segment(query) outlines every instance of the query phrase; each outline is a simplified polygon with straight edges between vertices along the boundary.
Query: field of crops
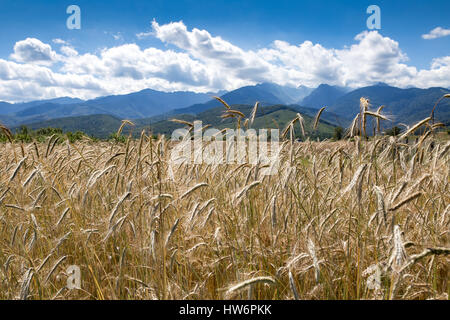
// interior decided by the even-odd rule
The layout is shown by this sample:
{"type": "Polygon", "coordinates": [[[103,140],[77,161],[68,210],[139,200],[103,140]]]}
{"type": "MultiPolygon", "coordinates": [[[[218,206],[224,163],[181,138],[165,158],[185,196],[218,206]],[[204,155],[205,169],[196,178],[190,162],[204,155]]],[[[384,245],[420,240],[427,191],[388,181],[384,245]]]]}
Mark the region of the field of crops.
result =
{"type": "Polygon", "coordinates": [[[358,138],[334,142],[283,142],[279,172],[274,175],[261,175],[261,166],[248,164],[198,165],[191,164],[171,165],[169,159],[172,144],[163,138],[151,139],[144,134],[138,139],[128,139],[126,143],[82,141],[61,143],[52,137],[41,143],[0,143],[0,299],[448,299],[450,198],[449,185],[449,143],[427,135],[415,143],[405,144],[395,137],[377,137],[368,141],[358,138]],[[80,288],[67,288],[70,267],[74,265],[80,268],[80,288]]]}

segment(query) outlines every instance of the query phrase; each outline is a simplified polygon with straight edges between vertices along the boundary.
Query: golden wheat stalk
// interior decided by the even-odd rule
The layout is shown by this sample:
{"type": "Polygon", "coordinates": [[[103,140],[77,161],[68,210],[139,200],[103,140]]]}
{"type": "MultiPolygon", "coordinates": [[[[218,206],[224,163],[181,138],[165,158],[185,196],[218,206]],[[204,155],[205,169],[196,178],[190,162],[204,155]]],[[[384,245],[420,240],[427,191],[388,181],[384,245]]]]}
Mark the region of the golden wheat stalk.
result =
{"type": "Polygon", "coordinates": [[[252,125],[256,116],[257,110],[258,110],[259,102],[256,102],[253,109],[252,110],[251,114],[249,120],[250,118],[250,126],[252,125]]]}
{"type": "Polygon", "coordinates": [[[135,126],[135,124],[129,120],[122,120],[122,123],[118,130],[116,134],[118,136],[120,136],[123,129],[126,124],[133,126],[135,126]]]}
{"type": "Polygon", "coordinates": [[[357,114],[353,120],[350,127],[349,132],[350,137],[352,137],[356,136],[357,123],[358,123],[360,116],[360,114],[357,114]]]}
{"type": "Polygon", "coordinates": [[[303,137],[306,137],[304,125],[304,118],[299,114],[301,113],[297,113],[297,119],[299,123],[303,137]]]}
{"type": "Polygon", "coordinates": [[[406,204],[414,200],[423,194],[421,193],[423,192],[418,191],[402,200],[397,203],[390,208],[389,211],[393,211],[397,210],[406,204]]]}
{"type": "Polygon", "coordinates": [[[215,96],[212,98],[214,98],[222,103],[227,109],[231,109],[229,105],[222,99],[219,97],[215,96]]]}
{"type": "Polygon", "coordinates": [[[174,119],[170,119],[171,122],[173,122],[186,125],[190,127],[193,127],[194,125],[193,123],[183,120],[172,118],[174,119]]]}
{"type": "Polygon", "coordinates": [[[202,187],[210,186],[208,184],[203,182],[204,183],[200,183],[196,185],[190,189],[188,190],[180,196],[180,200],[186,197],[192,193],[196,190],[202,187]]]}
{"type": "Polygon", "coordinates": [[[313,130],[316,130],[319,123],[319,120],[323,111],[324,111],[326,107],[322,107],[318,112],[315,117],[313,128],[313,130]]]}
{"type": "Polygon", "coordinates": [[[294,278],[291,271],[290,270],[288,274],[289,278],[289,282],[292,293],[293,291],[294,298],[295,300],[299,300],[299,296],[295,283],[294,278]]]}
{"type": "Polygon", "coordinates": [[[13,135],[11,131],[5,126],[0,123],[0,128],[5,135],[8,139],[10,143],[13,143],[13,135]]]}
{"type": "Polygon", "coordinates": [[[265,283],[274,285],[275,284],[275,280],[271,277],[263,276],[259,276],[261,277],[257,277],[243,281],[232,286],[226,291],[227,296],[228,295],[234,292],[245,288],[252,285],[259,283],[265,283]]]}
{"type": "Polygon", "coordinates": [[[399,141],[405,138],[412,133],[422,126],[426,124],[433,118],[430,117],[428,117],[420,121],[410,128],[403,134],[398,138],[399,141]]]}
{"type": "Polygon", "coordinates": [[[243,113],[237,110],[236,110],[228,109],[230,110],[226,110],[225,113],[226,114],[231,114],[236,115],[242,118],[246,117],[245,116],[243,113]]]}

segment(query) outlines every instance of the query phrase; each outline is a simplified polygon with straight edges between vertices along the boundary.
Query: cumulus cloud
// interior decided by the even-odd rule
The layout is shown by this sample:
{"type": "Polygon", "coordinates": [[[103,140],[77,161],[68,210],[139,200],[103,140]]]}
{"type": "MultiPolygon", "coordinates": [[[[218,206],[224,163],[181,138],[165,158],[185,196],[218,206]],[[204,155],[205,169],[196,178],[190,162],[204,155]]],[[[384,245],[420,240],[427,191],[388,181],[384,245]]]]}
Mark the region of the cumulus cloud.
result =
{"type": "MultiPolygon", "coordinates": [[[[186,52],[192,57],[213,68],[220,74],[225,74],[231,81],[226,83],[225,89],[234,89],[236,83],[245,84],[267,81],[275,82],[279,84],[297,86],[301,84],[312,86],[324,83],[357,87],[382,81],[394,85],[405,87],[417,82],[416,78],[419,73],[416,68],[407,65],[408,57],[400,48],[399,43],[388,37],[384,37],[377,31],[365,31],[359,34],[355,38],[356,43],[342,49],[326,48],[320,44],[309,41],[296,45],[283,41],[275,40],[269,48],[263,48],[256,51],[250,50],[246,51],[217,36],[212,36],[208,31],[196,29],[189,31],[183,22],[176,22],[160,25],[154,20],[152,26],[155,36],[165,43],[173,45],[186,52]]],[[[426,87],[428,83],[421,83],[420,86],[426,87]]],[[[446,80],[444,84],[448,86],[450,81],[446,80]]],[[[430,70],[433,75],[438,70],[430,70]]]]}
{"type": "Polygon", "coordinates": [[[73,57],[78,55],[78,53],[73,47],[69,46],[62,46],[60,49],[61,53],[62,53],[66,56],[68,56],[73,57]]]}
{"type": "Polygon", "coordinates": [[[172,44],[185,51],[195,59],[202,61],[206,65],[212,66],[219,71],[227,71],[223,74],[228,77],[232,77],[238,75],[241,80],[249,80],[254,81],[257,79],[265,79],[264,75],[271,71],[271,64],[266,61],[254,51],[245,51],[218,36],[214,37],[207,31],[195,28],[189,32],[183,22],[170,23],[162,26],[153,20],[152,25],[154,31],[155,37],[166,43],[172,44]]]}
{"type": "Polygon", "coordinates": [[[351,44],[342,48],[327,48],[320,44],[307,41],[297,44],[276,40],[268,47],[255,50],[245,50],[220,37],[196,28],[189,30],[183,22],[174,22],[162,25],[153,20],[151,31],[140,36],[154,36],[168,47],[161,49],[152,47],[143,48],[133,42],[103,49],[95,53],[80,53],[66,41],[59,39],[52,40],[60,47],[56,53],[50,45],[33,38],[18,41],[11,56],[14,61],[0,59],[0,100],[13,101],[53,98],[59,96],[71,96],[87,99],[109,94],[123,94],[148,88],[165,91],[189,90],[199,92],[209,92],[223,89],[232,90],[245,85],[251,85],[262,82],[273,82],[282,85],[298,86],[299,85],[316,86],[322,83],[355,87],[369,85],[380,81],[399,87],[415,86],[420,87],[441,86],[450,88],[450,56],[437,58],[432,61],[429,69],[420,70],[408,64],[408,57],[401,49],[398,42],[375,31],[365,31],[357,35],[351,44]]]}
{"type": "Polygon", "coordinates": [[[427,34],[422,35],[422,38],[427,40],[434,39],[442,37],[449,36],[450,34],[450,29],[445,29],[441,27],[436,27],[436,28],[432,30],[427,34]]]}
{"type": "Polygon", "coordinates": [[[369,32],[365,31],[354,38],[360,42],[353,45],[349,48],[341,50],[336,50],[336,57],[342,62],[341,75],[341,83],[346,85],[355,86],[367,85],[379,81],[390,83],[405,76],[410,77],[414,76],[415,72],[415,68],[408,67],[405,63],[408,59],[405,53],[402,52],[397,42],[387,37],[384,37],[376,31],[369,32]]]}
{"type": "Polygon", "coordinates": [[[14,52],[11,56],[11,58],[19,62],[41,64],[50,64],[54,62],[57,58],[55,51],[53,51],[50,45],[42,42],[38,39],[34,38],[29,38],[17,42],[14,47],[14,52]]]}
{"type": "Polygon", "coordinates": [[[56,44],[66,44],[68,43],[64,40],[57,38],[55,39],[53,39],[52,42],[56,44]]]}

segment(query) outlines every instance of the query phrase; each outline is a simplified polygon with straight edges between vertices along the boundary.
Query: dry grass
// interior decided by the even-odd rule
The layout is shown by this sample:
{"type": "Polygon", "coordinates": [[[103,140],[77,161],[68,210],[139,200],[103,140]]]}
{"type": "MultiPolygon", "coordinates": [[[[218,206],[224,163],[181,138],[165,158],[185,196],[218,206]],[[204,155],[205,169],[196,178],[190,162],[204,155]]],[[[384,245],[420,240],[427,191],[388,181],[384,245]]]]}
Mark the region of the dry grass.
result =
{"type": "Polygon", "coordinates": [[[125,144],[86,141],[73,144],[55,144],[50,140],[45,144],[0,143],[0,299],[248,299],[448,299],[450,198],[449,185],[449,146],[428,137],[418,145],[406,145],[393,138],[379,137],[369,142],[356,141],[286,143],[282,152],[281,167],[277,175],[261,176],[259,167],[246,164],[168,166],[171,144],[163,139],[155,141],[143,134],[139,140],[130,140],[125,144]],[[67,269],[71,264],[81,267],[81,289],[66,290],[67,269]]]}

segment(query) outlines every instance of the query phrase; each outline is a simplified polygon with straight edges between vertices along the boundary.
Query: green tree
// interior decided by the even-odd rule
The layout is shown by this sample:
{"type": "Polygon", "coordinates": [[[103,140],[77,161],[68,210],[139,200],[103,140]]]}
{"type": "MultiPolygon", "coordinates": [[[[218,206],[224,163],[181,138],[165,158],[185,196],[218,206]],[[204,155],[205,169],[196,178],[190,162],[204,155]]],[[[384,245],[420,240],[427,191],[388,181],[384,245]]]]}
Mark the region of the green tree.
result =
{"type": "Polygon", "coordinates": [[[341,140],[343,136],[344,130],[343,128],[339,126],[339,127],[334,128],[333,139],[336,140],[341,140]]]}
{"type": "Polygon", "coordinates": [[[74,142],[82,139],[85,135],[84,133],[80,131],[75,131],[77,132],[73,133],[69,131],[69,132],[66,133],[67,139],[68,139],[70,143],[74,143],[74,142]]]}
{"type": "Polygon", "coordinates": [[[15,136],[15,139],[20,141],[23,142],[30,142],[32,141],[32,137],[30,133],[30,131],[27,126],[23,125],[19,128],[19,129],[15,136]]]}
{"type": "Polygon", "coordinates": [[[39,136],[50,136],[54,134],[62,134],[63,132],[61,128],[56,128],[48,127],[46,128],[41,128],[36,131],[36,135],[39,136]]]}
{"type": "Polygon", "coordinates": [[[128,140],[127,139],[125,136],[115,133],[112,134],[111,133],[108,139],[108,140],[112,140],[116,142],[117,143],[124,143],[128,140]]]}

